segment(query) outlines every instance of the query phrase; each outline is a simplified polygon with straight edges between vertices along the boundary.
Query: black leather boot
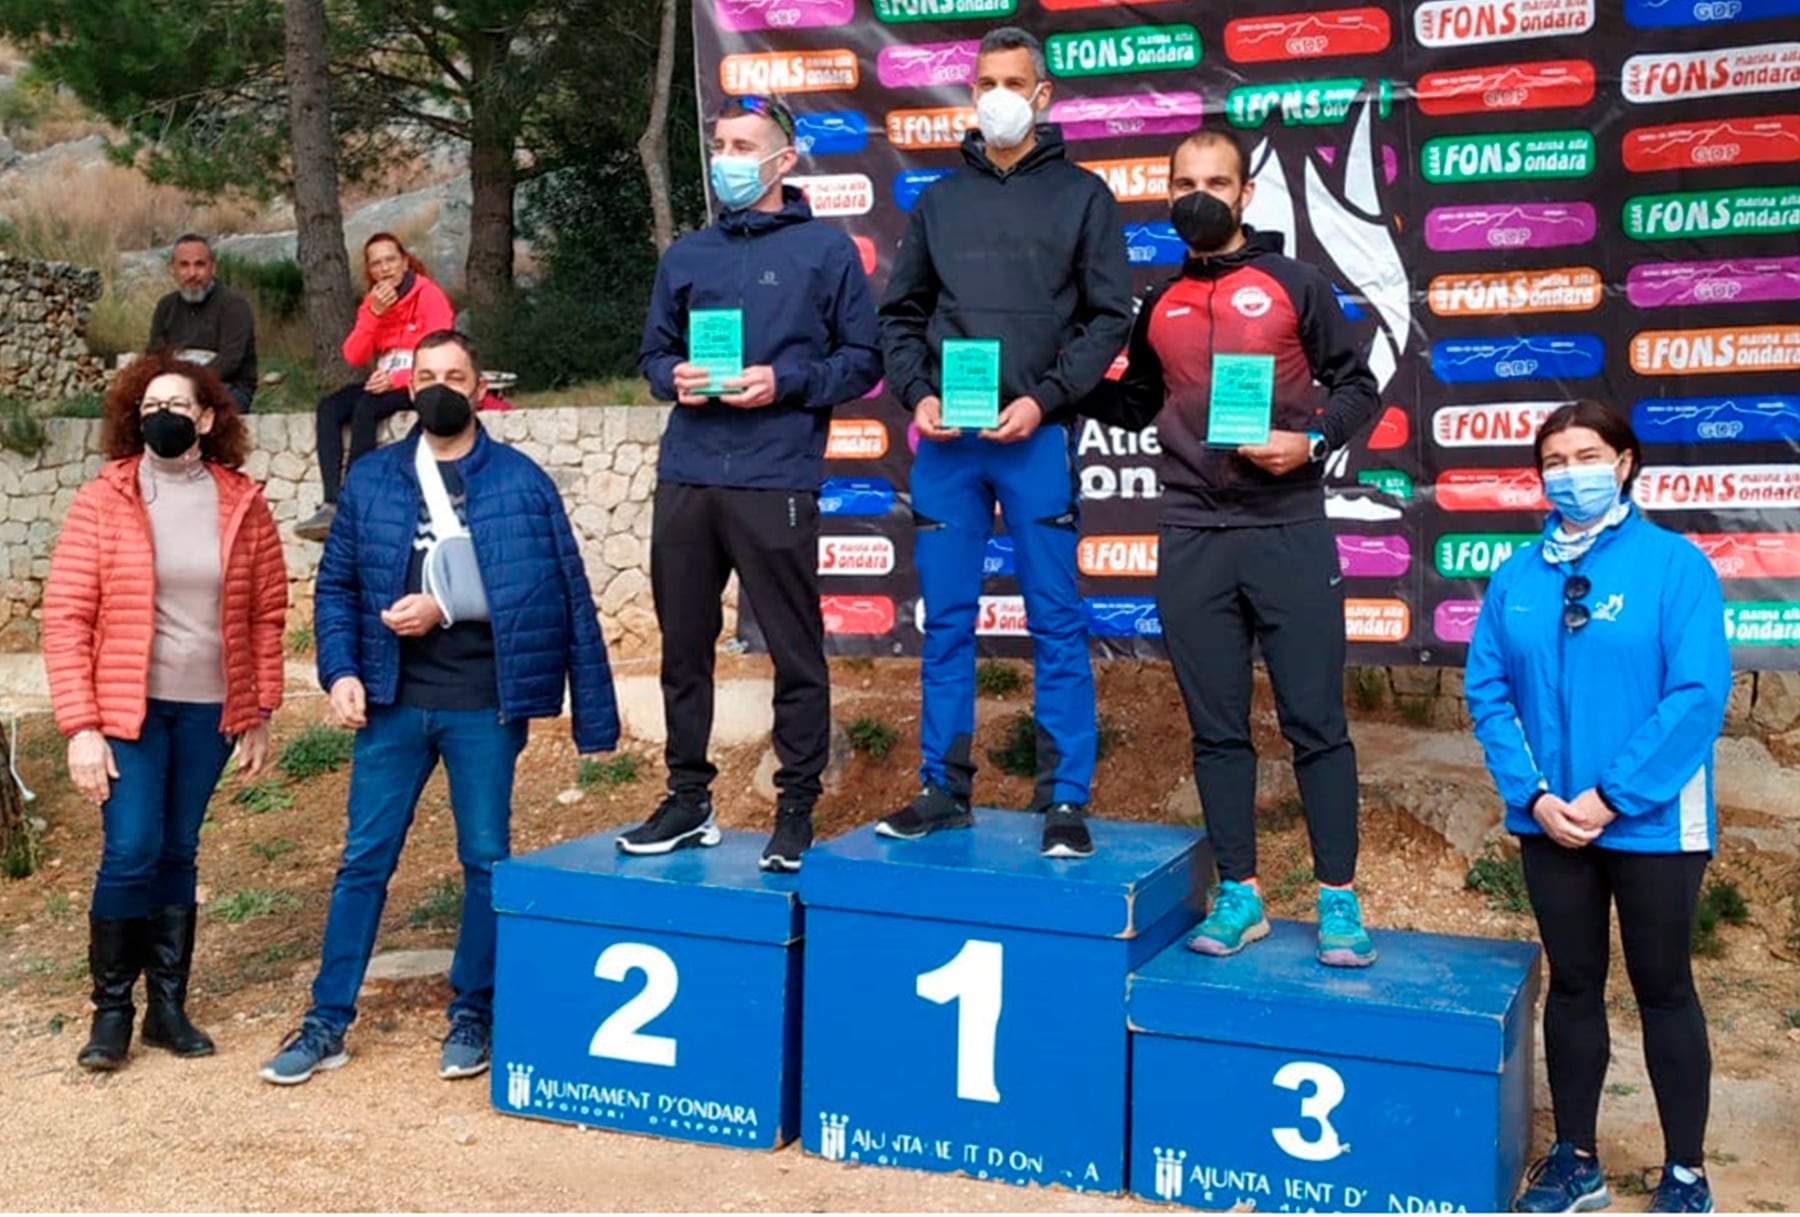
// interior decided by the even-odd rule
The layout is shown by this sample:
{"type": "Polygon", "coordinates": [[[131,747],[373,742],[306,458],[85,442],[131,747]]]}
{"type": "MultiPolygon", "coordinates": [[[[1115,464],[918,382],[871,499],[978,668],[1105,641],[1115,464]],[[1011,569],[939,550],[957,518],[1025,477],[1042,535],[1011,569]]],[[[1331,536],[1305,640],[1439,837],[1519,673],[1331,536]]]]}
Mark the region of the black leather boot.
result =
{"type": "Polygon", "coordinates": [[[120,1068],[128,1058],[134,1018],[133,990],[142,965],[146,927],[145,919],[103,919],[90,917],[89,964],[93,982],[92,999],[95,1009],[89,1041],[78,1054],[78,1065],[91,1071],[108,1071],[120,1068]]]}
{"type": "Polygon", "coordinates": [[[195,939],[196,911],[193,906],[170,906],[151,909],[148,920],[148,943],[145,959],[146,1012],[141,1037],[144,1045],[163,1048],[181,1057],[207,1056],[214,1052],[214,1042],[186,1018],[185,1007],[195,939]]]}

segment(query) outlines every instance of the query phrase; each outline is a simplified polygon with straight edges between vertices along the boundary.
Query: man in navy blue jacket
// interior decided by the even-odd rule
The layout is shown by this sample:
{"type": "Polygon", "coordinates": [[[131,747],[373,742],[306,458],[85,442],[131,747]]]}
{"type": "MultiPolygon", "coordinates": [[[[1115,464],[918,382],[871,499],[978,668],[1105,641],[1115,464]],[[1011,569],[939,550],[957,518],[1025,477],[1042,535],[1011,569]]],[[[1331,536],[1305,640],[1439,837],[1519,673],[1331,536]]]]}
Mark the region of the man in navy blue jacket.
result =
{"type": "Polygon", "coordinates": [[[311,1008],[260,1076],[287,1086],[348,1062],[344,1040],[378,931],[387,890],[421,791],[440,759],[445,766],[464,882],[462,920],[449,980],[454,993],[439,1071],[443,1078],[473,1077],[488,1069],[497,925],[491,902],[491,866],[510,855],[510,803],[516,758],[526,744],[528,719],[560,716],[569,689],[575,744],[582,755],[612,749],[619,738],[618,718],[606,651],[580,554],[555,484],[530,458],[487,437],[471,409],[486,390],[470,341],[447,329],[425,336],[417,346],[410,390],[420,423],[404,441],[379,449],[357,464],[344,486],[317,576],[315,619],[319,674],[335,719],[356,730],[343,855],[331,899],[311,1008]]]}
{"type": "Polygon", "coordinates": [[[797,162],[792,116],[777,100],[748,96],[726,101],[716,122],[709,179],[723,210],[718,222],[673,244],[659,264],[638,363],[656,397],[676,402],[660,447],[651,549],[652,589],[662,637],[661,678],[667,728],[668,795],[647,822],[619,837],[618,849],[636,855],[719,843],[709,789],[717,770],[706,757],[714,706],[714,652],[722,624],[721,595],[733,570],[766,638],[775,670],[773,744],[779,761],[777,827],[761,858],[764,870],[795,870],[812,839],[812,814],[830,748],[829,679],[817,582],[818,492],[832,408],[865,395],[880,379],[879,335],[860,257],[846,234],[815,219],[800,192],[781,183],[797,162]],[[712,382],[713,373],[689,355],[690,319],[696,309],[740,312],[742,373],[712,382]]]}

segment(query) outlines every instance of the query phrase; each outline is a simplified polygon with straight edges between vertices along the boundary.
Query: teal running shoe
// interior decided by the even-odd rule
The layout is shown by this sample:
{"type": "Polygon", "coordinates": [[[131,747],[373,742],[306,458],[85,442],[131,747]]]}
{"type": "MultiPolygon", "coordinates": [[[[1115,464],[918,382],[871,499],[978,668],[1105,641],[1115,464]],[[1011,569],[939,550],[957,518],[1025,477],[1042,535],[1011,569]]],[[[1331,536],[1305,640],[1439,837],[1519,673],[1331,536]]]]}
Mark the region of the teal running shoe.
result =
{"type": "Polygon", "coordinates": [[[1353,890],[1321,887],[1318,898],[1319,930],[1317,958],[1325,965],[1337,967],[1365,967],[1376,961],[1377,953],[1370,937],[1363,927],[1359,904],[1353,890]]]}
{"type": "Polygon", "coordinates": [[[1214,890],[1211,911],[1187,944],[1189,949],[1205,955],[1224,956],[1235,954],[1249,944],[1265,937],[1270,933],[1262,902],[1255,889],[1248,884],[1226,880],[1214,890]]]}

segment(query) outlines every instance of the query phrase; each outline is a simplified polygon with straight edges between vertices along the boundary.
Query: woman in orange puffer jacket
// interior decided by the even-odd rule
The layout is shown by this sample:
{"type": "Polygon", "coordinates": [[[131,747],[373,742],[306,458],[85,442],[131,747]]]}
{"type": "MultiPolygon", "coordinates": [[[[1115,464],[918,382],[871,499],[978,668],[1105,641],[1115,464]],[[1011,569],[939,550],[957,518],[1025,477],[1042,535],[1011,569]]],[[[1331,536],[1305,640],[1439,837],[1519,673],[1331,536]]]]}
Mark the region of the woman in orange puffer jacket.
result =
{"type": "Polygon", "coordinates": [[[194,943],[197,841],[208,801],[235,747],[244,781],[260,775],[270,755],[267,720],[282,702],[287,581],[282,549],[260,487],[240,471],[249,441],[234,401],[213,372],[166,354],[152,354],[121,371],[106,396],[102,445],[110,460],[74,497],[54,552],[42,609],[42,644],[57,725],[68,740],[68,768],[75,786],[102,809],[103,845],[90,915],[89,959],[95,1008],[92,1035],[77,1059],[88,1070],[117,1069],[127,1058],[135,1011],[131,996],[140,970],[147,984],[143,1042],[187,1057],[211,1054],[214,1044],[186,1017],[185,1004],[194,943]]]}

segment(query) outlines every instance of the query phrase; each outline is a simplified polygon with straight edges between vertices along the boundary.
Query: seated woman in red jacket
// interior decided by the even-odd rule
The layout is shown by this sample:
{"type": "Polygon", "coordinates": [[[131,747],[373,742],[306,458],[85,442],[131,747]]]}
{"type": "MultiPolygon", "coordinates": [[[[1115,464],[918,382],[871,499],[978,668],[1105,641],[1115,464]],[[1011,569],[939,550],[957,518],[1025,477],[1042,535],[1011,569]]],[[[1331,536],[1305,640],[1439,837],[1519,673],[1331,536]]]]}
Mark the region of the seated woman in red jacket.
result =
{"type": "Polygon", "coordinates": [[[363,253],[369,291],[359,306],[354,327],[341,347],[345,361],[353,366],[373,365],[366,381],[345,386],[321,400],[316,407],[317,446],[324,500],[318,512],[296,527],[297,536],[322,542],[330,528],[346,466],[375,448],[380,421],[410,406],[406,388],[411,374],[413,348],[425,334],[454,327],[454,312],[443,290],[426,276],[423,264],[391,233],[381,232],[365,241],[363,253]],[[343,430],[348,424],[351,436],[347,462],[343,450],[343,430]]]}

